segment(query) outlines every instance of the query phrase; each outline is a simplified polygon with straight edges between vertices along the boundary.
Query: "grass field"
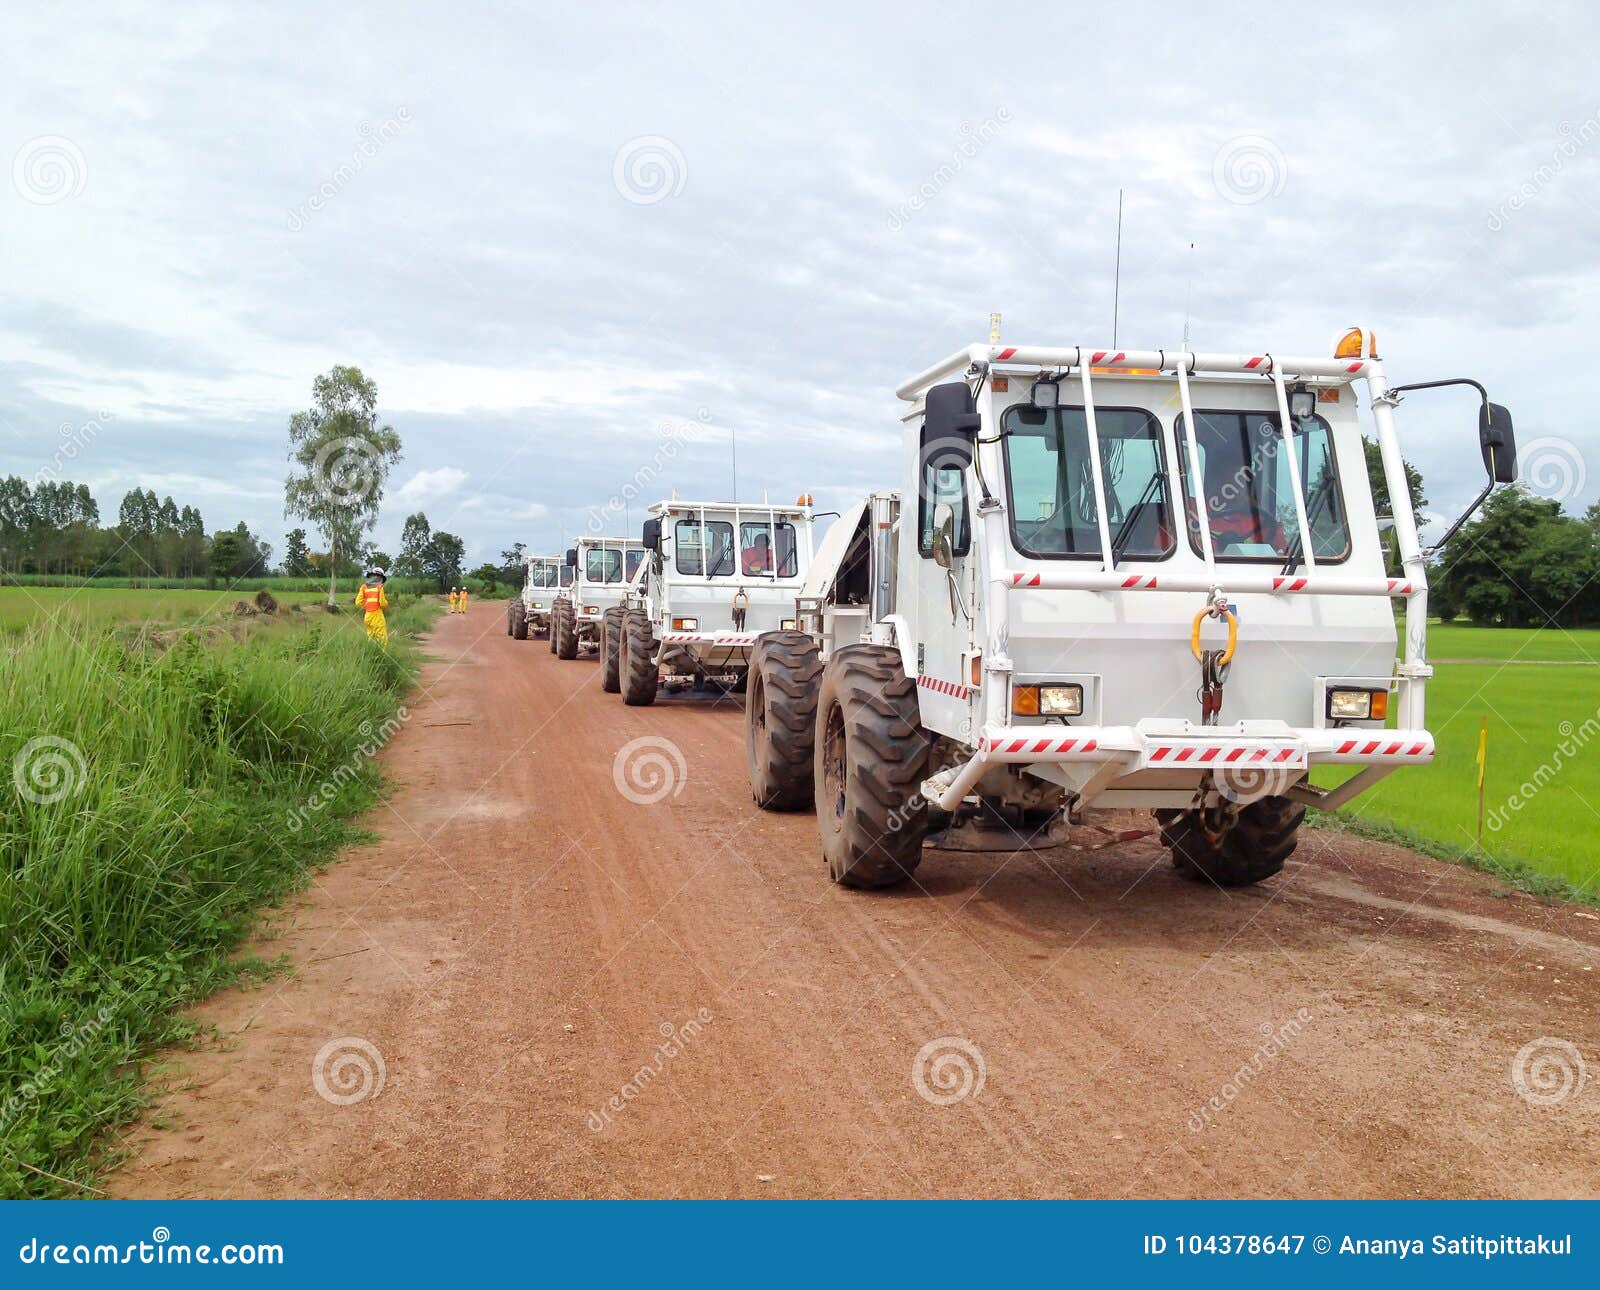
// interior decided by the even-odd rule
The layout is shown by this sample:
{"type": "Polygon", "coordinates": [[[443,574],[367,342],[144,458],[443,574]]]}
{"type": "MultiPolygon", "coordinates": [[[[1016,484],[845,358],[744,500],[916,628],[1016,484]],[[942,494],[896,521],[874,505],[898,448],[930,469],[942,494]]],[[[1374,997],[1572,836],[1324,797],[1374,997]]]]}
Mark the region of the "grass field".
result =
{"type": "MultiPolygon", "coordinates": [[[[405,721],[401,700],[414,680],[412,638],[439,608],[427,600],[391,612],[392,651],[379,651],[364,638],[357,615],[279,614],[240,634],[202,630],[149,637],[108,629],[109,614],[38,619],[0,646],[0,761],[12,778],[0,800],[0,1197],[85,1194],[105,1158],[111,1129],[133,1117],[141,1101],[140,1059],[193,1033],[183,1006],[228,982],[279,970],[234,957],[262,906],[305,884],[311,869],[360,836],[349,820],[372,802],[381,782],[374,756],[405,721]]],[[[93,593],[191,612],[196,602],[153,592],[93,593]]]]}
{"type": "MultiPolygon", "coordinates": [[[[1428,647],[1437,671],[1428,688],[1428,726],[1437,738],[1438,756],[1432,767],[1399,770],[1338,814],[1370,824],[1391,825],[1436,853],[1501,868],[1528,885],[1539,886],[1534,874],[1552,877],[1594,900],[1600,891],[1600,701],[1600,662],[1600,630],[1516,630],[1433,624],[1428,647]],[[1486,822],[1481,849],[1476,840],[1478,803],[1476,758],[1480,727],[1488,719],[1488,768],[1484,793],[1486,822]],[[1451,659],[1499,661],[1453,663],[1451,659]]],[[[1347,776],[1323,773],[1317,782],[1331,784],[1347,776]]]]}
{"type": "MultiPolygon", "coordinates": [[[[68,588],[0,586],[0,632],[14,632],[43,619],[76,620],[89,624],[123,625],[137,623],[172,625],[207,622],[231,615],[237,600],[251,600],[254,593],[241,590],[68,588]]],[[[315,606],[326,602],[326,592],[304,592],[272,591],[285,610],[295,603],[315,606]]],[[[353,601],[356,585],[350,585],[348,599],[353,601]]],[[[348,598],[341,592],[341,602],[348,598]]]]}

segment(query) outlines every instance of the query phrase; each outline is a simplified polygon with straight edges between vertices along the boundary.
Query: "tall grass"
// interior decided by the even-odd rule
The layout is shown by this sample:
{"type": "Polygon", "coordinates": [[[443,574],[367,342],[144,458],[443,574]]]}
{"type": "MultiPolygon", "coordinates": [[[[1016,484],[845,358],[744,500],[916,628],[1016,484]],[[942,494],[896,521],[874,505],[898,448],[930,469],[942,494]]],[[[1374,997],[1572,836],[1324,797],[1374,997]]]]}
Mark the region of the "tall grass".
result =
{"type": "Polygon", "coordinates": [[[372,648],[353,621],[314,622],[234,641],[188,635],[166,648],[127,641],[73,620],[41,625],[8,642],[0,661],[0,857],[0,1196],[80,1194],[104,1160],[109,1130],[132,1117],[139,1103],[137,1059],[188,1032],[179,1008],[254,967],[232,959],[260,906],[303,884],[311,868],[358,835],[348,819],[374,799],[380,778],[370,755],[412,681],[407,636],[438,610],[425,602],[390,616],[397,638],[389,654],[372,648]],[[314,793],[324,804],[314,812],[301,809],[314,793]]]}

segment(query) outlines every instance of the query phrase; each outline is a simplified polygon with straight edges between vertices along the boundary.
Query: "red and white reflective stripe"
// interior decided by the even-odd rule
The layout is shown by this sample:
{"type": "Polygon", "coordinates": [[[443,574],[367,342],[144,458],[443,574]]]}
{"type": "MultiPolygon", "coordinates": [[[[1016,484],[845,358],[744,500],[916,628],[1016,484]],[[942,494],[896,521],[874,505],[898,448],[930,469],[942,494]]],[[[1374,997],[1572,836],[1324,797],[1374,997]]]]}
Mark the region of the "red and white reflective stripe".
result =
{"type": "Polygon", "coordinates": [[[965,687],[954,683],[927,676],[920,676],[916,678],[918,685],[932,690],[937,693],[951,697],[964,700],[970,697],[971,691],[965,687]]]}
{"type": "Polygon", "coordinates": [[[1016,353],[1016,347],[1009,347],[1000,351],[995,357],[997,361],[1003,361],[1008,359],[1016,353]]]}
{"type": "Polygon", "coordinates": [[[1267,361],[1266,356],[1254,356],[1246,360],[1243,364],[1244,370],[1254,370],[1262,364],[1267,361]]]}
{"type": "Polygon", "coordinates": [[[1301,591],[1306,587],[1308,579],[1303,577],[1293,578],[1277,576],[1273,580],[1273,588],[1275,592],[1280,591],[1297,592],[1301,591]]]}
{"type": "Polygon", "coordinates": [[[1109,366],[1121,363],[1125,357],[1125,353],[1120,351],[1110,356],[1107,351],[1098,351],[1093,354],[1090,366],[1104,364],[1109,366]]]}
{"type": "Polygon", "coordinates": [[[980,742],[980,749],[985,752],[1009,754],[1052,755],[1086,755],[1096,753],[1098,746],[1097,741],[1091,738],[1059,737],[1043,738],[1031,737],[983,738],[980,742]]]}
{"type": "Polygon", "coordinates": [[[1036,573],[1031,575],[1024,573],[1012,573],[1012,586],[1023,586],[1038,587],[1041,582],[1042,575],[1036,573]]]}
{"type": "Polygon", "coordinates": [[[1231,742],[1210,744],[1187,741],[1153,745],[1145,754],[1146,765],[1174,766],[1179,765],[1204,766],[1265,766],[1300,769],[1307,766],[1307,755],[1304,746],[1231,742]]]}
{"type": "Polygon", "coordinates": [[[1124,580],[1122,584],[1123,589],[1148,589],[1153,590],[1157,588],[1157,579],[1155,575],[1131,575],[1124,580]]]}
{"type": "Polygon", "coordinates": [[[1335,751],[1335,756],[1377,760],[1429,761],[1434,757],[1435,745],[1431,739],[1417,741],[1399,740],[1384,737],[1376,739],[1352,739],[1340,744],[1335,751]]]}
{"type": "Polygon", "coordinates": [[[664,634],[662,638],[664,643],[703,643],[715,645],[735,647],[746,647],[753,646],[756,639],[754,635],[733,635],[710,633],[694,633],[674,632],[664,634]]]}
{"type": "Polygon", "coordinates": [[[1409,581],[1394,579],[1387,580],[1389,594],[1410,597],[1413,593],[1413,584],[1409,581]]]}

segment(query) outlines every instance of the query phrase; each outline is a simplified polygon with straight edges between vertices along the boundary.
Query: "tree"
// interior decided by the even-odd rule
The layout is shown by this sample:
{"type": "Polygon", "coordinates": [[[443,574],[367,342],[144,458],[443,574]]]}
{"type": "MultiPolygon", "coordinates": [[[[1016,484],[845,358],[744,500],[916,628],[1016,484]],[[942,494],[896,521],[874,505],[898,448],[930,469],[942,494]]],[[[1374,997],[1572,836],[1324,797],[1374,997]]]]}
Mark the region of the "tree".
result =
{"type": "Polygon", "coordinates": [[[354,553],[376,520],[389,470],[401,457],[401,439],[391,426],[380,424],[376,412],[377,386],[354,366],[336,366],[313,380],[313,407],[293,415],[289,423],[290,459],[294,467],[285,484],[285,515],[308,520],[328,540],[330,552],[329,609],[336,607],[338,562],[344,552],[354,553]]]}
{"type": "MultiPolygon", "coordinates": [[[[1392,516],[1392,503],[1382,462],[1380,445],[1374,440],[1363,438],[1367,470],[1376,514],[1381,517],[1392,516]]],[[[1408,462],[1402,459],[1413,511],[1418,514],[1427,508],[1428,502],[1424,492],[1424,483],[1420,472],[1408,462]]]]}
{"type": "Polygon", "coordinates": [[[425,573],[435,579],[438,590],[443,591],[460,583],[462,576],[462,564],[465,554],[463,539],[444,531],[434,531],[427,547],[425,557],[425,573]]]}
{"type": "Polygon", "coordinates": [[[502,570],[491,562],[485,562],[470,572],[469,578],[478,581],[482,587],[482,594],[491,595],[496,588],[502,570]]]}
{"type": "Polygon", "coordinates": [[[407,517],[403,526],[400,556],[396,566],[396,572],[411,578],[421,578],[427,576],[427,550],[432,537],[430,525],[424,512],[417,512],[407,517]]]}
{"type": "Polygon", "coordinates": [[[291,577],[309,577],[312,571],[306,539],[306,531],[302,528],[296,528],[287,535],[284,562],[284,572],[291,577]]]}
{"type": "Polygon", "coordinates": [[[211,573],[231,581],[239,577],[247,556],[237,530],[221,530],[214,535],[210,544],[208,560],[211,573]]]}
{"type": "Polygon", "coordinates": [[[1458,532],[1443,552],[1436,577],[1430,579],[1430,599],[1444,618],[1463,612],[1477,624],[1511,626],[1580,625],[1600,617],[1600,534],[1586,523],[1562,513],[1559,502],[1535,497],[1520,485],[1497,490],[1488,499],[1481,514],[1458,532]]]}
{"type": "Polygon", "coordinates": [[[515,588],[522,583],[526,544],[520,541],[513,544],[513,548],[501,551],[501,564],[496,573],[497,580],[502,581],[515,588]]]}

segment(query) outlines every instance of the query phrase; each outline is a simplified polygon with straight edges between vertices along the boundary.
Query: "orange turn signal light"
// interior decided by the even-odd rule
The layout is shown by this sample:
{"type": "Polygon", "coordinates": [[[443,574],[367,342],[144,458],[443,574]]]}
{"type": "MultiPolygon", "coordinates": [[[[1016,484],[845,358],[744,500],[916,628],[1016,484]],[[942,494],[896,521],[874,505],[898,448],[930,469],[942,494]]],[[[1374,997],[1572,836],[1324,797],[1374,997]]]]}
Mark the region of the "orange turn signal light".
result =
{"type": "Polygon", "coordinates": [[[1013,714],[1034,716],[1039,715],[1040,693],[1037,685],[1028,686],[1014,686],[1012,692],[1011,709],[1013,714]]]}

